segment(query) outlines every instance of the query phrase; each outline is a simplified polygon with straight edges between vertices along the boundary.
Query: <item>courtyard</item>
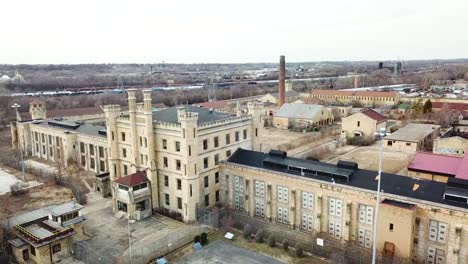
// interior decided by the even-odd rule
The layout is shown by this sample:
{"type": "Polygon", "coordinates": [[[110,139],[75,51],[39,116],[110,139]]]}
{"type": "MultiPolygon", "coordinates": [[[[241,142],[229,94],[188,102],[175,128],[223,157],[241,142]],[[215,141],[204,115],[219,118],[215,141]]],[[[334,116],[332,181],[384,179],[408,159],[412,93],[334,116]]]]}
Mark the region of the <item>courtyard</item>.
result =
{"type": "Polygon", "coordinates": [[[217,240],[204,247],[200,250],[185,258],[176,263],[181,264],[189,264],[187,263],[196,264],[212,263],[221,264],[242,264],[246,263],[257,264],[280,264],[284,263],[277,260],[268,256],[251,251],[237,246],[227,241],[217,240]]]}

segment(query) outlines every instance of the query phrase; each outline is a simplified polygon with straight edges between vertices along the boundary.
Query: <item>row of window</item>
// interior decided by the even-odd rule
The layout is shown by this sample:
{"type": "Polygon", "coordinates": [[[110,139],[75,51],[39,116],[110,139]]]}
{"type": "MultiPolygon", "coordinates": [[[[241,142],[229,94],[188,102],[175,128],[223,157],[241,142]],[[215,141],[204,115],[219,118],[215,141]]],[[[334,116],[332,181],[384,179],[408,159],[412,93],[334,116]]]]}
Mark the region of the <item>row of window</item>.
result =
{"type": "MultiPolygon", "coordinates": [[[[176,152],[180,152],[181,149],[181,145],[179,141],[175,141],[174,144],[174,151],[176,152]]],[[[162,139],[162,149],[167,150],[168,150],[168,143],[166,139],[162,139]]]]}
{"type": "MultiPolygon", "coordinates": [[[[204,197],[204,205],[206,206],[210,206],[210,195],[208,194],[207,193],[204,197]]],[[[165,204],[166,206],[170,206],[171,202],[170,201],[170,195],[167,193],[165,193],[165,204]]],[[[178,209],[182,209],[182,198],[178,197],[176,197],[177,199],[177,207],[178,209]]],[[[219,202],[220,200],[220,190],[216,190],[215,193],[215,202],[219,202]]]]}
{"type": "MultiPolygon", "coordinates": [[[[209,139],[204,139],[203,142],[203,150],[208,150],[210,146],[209,141],[209,139]]],[[[220,137],[216,136],[213,139],[213,148],[218,148],[219,146],[219,138],[220,137]]],[[[234,140],[235,142],[239,142],[240,140],[240,131],[235,131],[234,134],[234,140]]],[[[225,145],[227,145],[231,144],[231,134],[226,134],[225,137],[225,145]]],[[[247,129],[244,129],[242,130],[243,140],[245,140],[247,139],[247,129]]]]}

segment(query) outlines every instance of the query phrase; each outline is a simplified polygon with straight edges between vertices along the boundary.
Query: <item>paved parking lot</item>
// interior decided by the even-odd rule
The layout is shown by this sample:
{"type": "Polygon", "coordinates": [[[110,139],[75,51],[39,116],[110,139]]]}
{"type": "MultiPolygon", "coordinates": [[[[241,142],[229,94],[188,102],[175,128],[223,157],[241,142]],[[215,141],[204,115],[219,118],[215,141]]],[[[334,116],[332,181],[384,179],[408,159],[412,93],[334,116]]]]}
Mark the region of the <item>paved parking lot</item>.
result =
{"type": "MultiPolygon", "coordinates": [[[[84,223],[85,231],[94,236],[85,243],[92,249],[96,255],[102,256],[111,259],[127,254],[129,240],[128,231],[128,224],[127,219],[123,217],[120,219],[116,218],[110,207],[95,211],[85,215],[86,219],[84,223]]],[[[153,216],[140,221],[134,222],[130,224],[131,239],[132,247],[136,248],[155,241],[167,232],[179,229],[183,229],[186,225],[166,217],[158,215],[153,216]]]]}
{"type": "Polygon", "coordinates": [[[281,264],[284,262],[281,262],[268,256],[244,249],[234,245],[227,241],[219,240],[211,243],[200,250],[185,258],[179,261],[178,264],[206,264],[204,263],[213,264],[211,263],[220,264],[243,264],[247,263],[252,264],[281,264]]]}

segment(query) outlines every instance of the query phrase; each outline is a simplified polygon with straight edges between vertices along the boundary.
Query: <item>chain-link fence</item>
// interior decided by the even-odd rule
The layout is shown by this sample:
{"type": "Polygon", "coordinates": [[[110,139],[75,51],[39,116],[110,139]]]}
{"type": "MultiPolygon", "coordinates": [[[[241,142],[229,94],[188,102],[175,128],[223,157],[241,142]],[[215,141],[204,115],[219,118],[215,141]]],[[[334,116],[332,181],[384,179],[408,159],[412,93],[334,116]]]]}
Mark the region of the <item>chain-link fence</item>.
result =
{"type": "Polygon", "coordinates": [[[133,264],[148,263],[152,260],[165,255],[193,241],[194,237],[201,234],[203,232],[208,232],[209,228],[206,226],[193,226],[182,230],[178,229],[165,231],[165,234],[158,237],[154,241],[144,242],[138,241],[128,249],[120,256],[108,256],[101,254],[94,250],[92,244],[87,241],[83,241],[73,244],[73,252],[74,258],[79,260],[87,264],[133,264]]]}
{"type": "MultiPolygon", "coordinates": [[[[294,248],[296,244],[300,243],[304,251],[308,252],[313,255],[323,257],[330,260],[334,263],[358,264],[371,263],[372,258],[372,254],[371,250],[360,247],[351,242],[346,243],[330,238],[325,234],[311,233],[293,229],[289,229],[286,225],[284,226],[277,224],[267,222],[260,219],[254,218],[232,210],[215,210],[210,212],[210,219],[216,219],[220,225],[230,225],[237,229],[242,230],[247,223],[255,234],[258,230],[262,230],[262,237],[265,242],[271,234],[274,236],[277,243],[281,244],[285,241],[288,241],[289,245],[294,248]],[[323,246],[317,244],[318,238],[323,240],[323,246]],[[220,214],[216,215],[218,211],[220,214]]],[[[385,258],[379,255],[378,263],[387,264],[403,264],[410,263],[396,258],[385,258]]]]}

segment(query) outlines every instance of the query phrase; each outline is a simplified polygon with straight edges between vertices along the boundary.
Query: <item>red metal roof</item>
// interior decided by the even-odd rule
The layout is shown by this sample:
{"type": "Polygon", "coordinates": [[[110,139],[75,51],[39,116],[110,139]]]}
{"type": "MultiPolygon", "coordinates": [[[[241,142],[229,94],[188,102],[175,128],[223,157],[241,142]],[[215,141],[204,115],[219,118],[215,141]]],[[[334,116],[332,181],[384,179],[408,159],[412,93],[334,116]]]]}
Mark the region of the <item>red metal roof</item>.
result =
{"type": "MultiPolygon", "coordinates": [[[[447,156],[438,154],[434,154],[429,152],[417,152],[414,158],[408,166],[408,170],[413,170],[425,172],[433,172],[448,175],[455,176],[459,167],[462,164],[463,158],[454,156],[447,156]]],[[[468,162],[468,158],[467,160],[464,162],[468,162]]],[[[465,165],[468,166],[468,164],[465,165]]]]}
{"type": "Polygon", "coordinates": [[[361,112],[362,113],[371,118],[377,121],[377,123],[380,123],[386,120],[386,117],[379,113],[371,109],[367,109],[361,112]]]}
{"type": "Polygon", "coordinates": [[[449,109],[463,111],[468,111],[468,104],[464,103],[455,103],[437,102],[432,102],[432,108],[434,108],[438,109],[442,108],[445,103],[447,105],[449,109]]]}
{"type": "Polygon", "coordinates": [[[466,150],[463,158],[458,168],[456,173],[455,178],[461,179],[468,180],[468,153],[466,150]]]}
{"type": "Polygon", "coordinates": [[[146,176],[146,171],[136,171],[138,172],[122,177],[121,177],[114,181],[115,182],[119,184],[124,185],[130,187],[138,185],[149,181],[146,176]]]}

